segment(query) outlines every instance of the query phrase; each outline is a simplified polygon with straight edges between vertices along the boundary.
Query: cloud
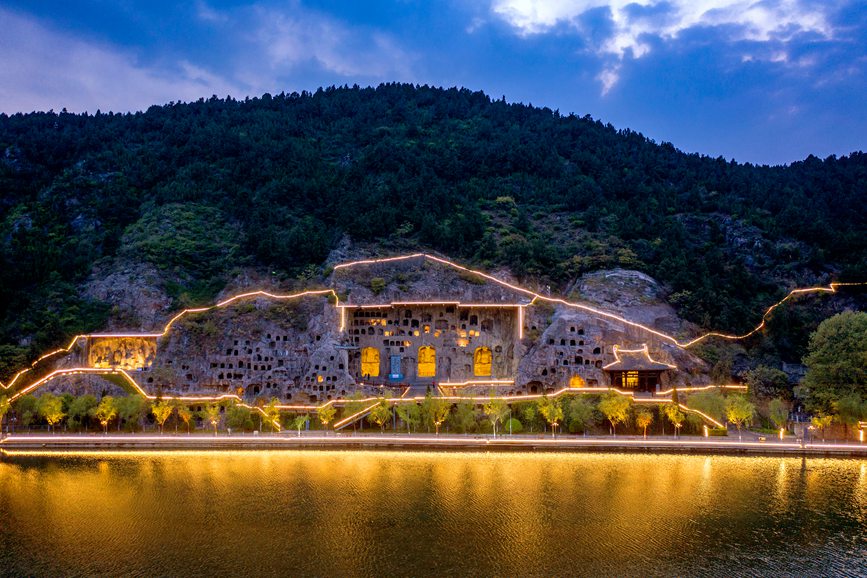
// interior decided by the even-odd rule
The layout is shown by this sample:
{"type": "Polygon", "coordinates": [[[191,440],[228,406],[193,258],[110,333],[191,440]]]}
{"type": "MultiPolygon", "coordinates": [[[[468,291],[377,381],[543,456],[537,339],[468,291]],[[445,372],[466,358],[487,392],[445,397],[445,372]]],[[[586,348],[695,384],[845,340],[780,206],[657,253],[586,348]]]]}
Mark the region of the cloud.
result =
{"type": "Polygon", "coordinates": [[[196,11],[196,15],[201,21],[211,23],[223,23],[228,21],[228,16],[224,13],[217,11],[205,2],[201,0],[198,0],[195,5],[196,11]]]}
{"type": "Polygon", "coordinates": [[[287,71],[310,64],[342,77],[359,77],[396,80],[411,77],[410,65],[413,57],[400,48],[399,44],[388,34],[374,29],[352,26],[323,14],[305,9],[296,3],[287,8],[255,7],[252,25],[252,38],[272,69],[287,71]]]}
{"type": "Polygon", "coordinates": [[[416,57],[406,52],[390,34],[368,27],[354,26],[301,6],[296,2],[273,7],[262,4],[225,10],[212,8],[205,0],[194,3],[186,23],[191,33],[203,38],[214,36],[220,41],[213,54],[195,57],[159,45],[135,49],[90,39],[54,27],[30,15],[0,8],[0,112],[12,113],[65,108],[72,112],[103,110],[121,112],[143,110],[154,104],[230,95],[236,98],[291,88],[293,84],[309,88],[311,79],[318,84],[338,84],[348,81],[413,80],[411,65],[416,57]]]}
{"type": "MultiPolygon", "coordinates": [[[[654,42],[675,40],[685,32],[693,29],[712,28],[723,30],[726,42],[772,43],[780,46],[767,59],[782,63],[790,61],[784,46],[797,36],[806,34],[825,39],[833,37],[834,30],[829,22],[826,4],[809,2],[802,0],[494,0],[490,10],[522,36],[566,31],[587,37],[590,50],[609,62],[598,78],[605,94],[617,83],[617,72],[609,60],[622,61],[627,58],[639,59],[651,52],[654,42]],[[609,20],[606,32],[601,39],[595,39],[598,32],[587,20],[601,10],[606,13],[609,20]]],[[[744,55],[745,60],[764,59],[760,52],[744,55]]]]}
{"type": "Polygon", "coordinates": [[[70,112],[109,110],[122,112],[146,109],[153,104],[182,100],[192,100],[213,95],[240,94],[240,88],[216,74],[182,59],[158,68],[141,64],[133,54],[108,44],[84,40],[50,29],[34,19],[0,9],[0,19],[4,32],[0,37],[0,111],[8,113],[67,108],[70,112]]]}
{"type": "Polygon", "coordinates": [[[620,65],[615,65],[604,69],[597,75],[596,79],[599,80],[602,86],[602,95],[605,96],[616,84],[619,80],[619,75],[620,65]]]}

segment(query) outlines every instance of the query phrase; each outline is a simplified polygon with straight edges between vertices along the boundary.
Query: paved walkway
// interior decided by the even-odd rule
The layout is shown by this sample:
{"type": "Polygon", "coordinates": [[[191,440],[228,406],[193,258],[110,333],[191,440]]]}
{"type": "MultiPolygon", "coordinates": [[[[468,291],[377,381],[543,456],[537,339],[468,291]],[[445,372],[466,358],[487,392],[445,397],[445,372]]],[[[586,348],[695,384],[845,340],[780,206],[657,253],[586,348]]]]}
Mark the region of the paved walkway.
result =
{"type": "Polygon", "coordinates": [[[293,431],[278,434],[260,435],[241,434],[226,435],[140,434],[12,435],[0,441],[0,452],[7,455],[19,453],[132,450],[150,450],[302,449],[351,449],[527,451],[596,451],[719,454],[860,457],[867,458],[867,445],[855,442],[799,444],[793,440],[740,441],[736,438],[670,437],[605,437],[514,435],[499,436],[404,434],[323,434],[319,432],[304,432],[300,437],[293,431]]]}

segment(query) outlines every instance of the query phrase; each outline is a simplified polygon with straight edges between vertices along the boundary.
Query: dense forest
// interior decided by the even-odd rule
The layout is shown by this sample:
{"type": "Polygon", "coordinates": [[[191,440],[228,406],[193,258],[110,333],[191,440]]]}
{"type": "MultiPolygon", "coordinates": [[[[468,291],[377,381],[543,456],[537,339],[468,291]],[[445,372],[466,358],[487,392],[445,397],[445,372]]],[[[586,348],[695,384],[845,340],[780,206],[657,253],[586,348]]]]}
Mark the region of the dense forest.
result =
{"type": "MultiPolygon", "coordinates": [[[[0,340],[1,373],[74,333],[100,328],[111,306],[85,298],[80,289],[96,265],[115,258],[148,262],[165,274],[165,288],[179,306],[210,301],[238,267],[268,268],[287,282],[319,276],[329,252],[344,238],[382,250],[432,249],[484,268],[506,266],[517,276],[564,290],[580,273],[618,266],[642,270],[664,283],[679,314],[705,328],[740,331],[754,326],[760,312],[794,286],[867,279],[867,154],[809,159],[782,167],[757,166],[681,152],[669,143],[658,144],[631,130],[618,130],[597,120],[490,98],[481,92],[387,83],[376,88],[343,87],[241,100],[216,98],[157,106],[135,114],[45,112],[0,116],[0,340]]],[[[801,338],[768,345],[779,358],[800,359],[809,331],[801,338]]],[[[789,335],[819,322],[795,308],[783,316],[789,335]]]]}

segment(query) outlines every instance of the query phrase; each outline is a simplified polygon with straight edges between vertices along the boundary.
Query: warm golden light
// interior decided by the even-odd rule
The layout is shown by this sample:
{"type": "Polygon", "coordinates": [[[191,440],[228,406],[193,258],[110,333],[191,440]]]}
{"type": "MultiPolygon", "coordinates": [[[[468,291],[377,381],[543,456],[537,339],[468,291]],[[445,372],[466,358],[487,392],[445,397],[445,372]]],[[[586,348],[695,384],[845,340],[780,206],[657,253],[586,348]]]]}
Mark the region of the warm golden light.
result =
{"type": "Polygon", "coordinates": [[[474,375],[478,377],[484,377],[491,376],[492,372],[492,353],[490,348],[486,347],[477,347],[474,353],[474,375]]]}
{"type": "Polygon", "coordinates": [[[374,377],[378,377],[380,373],[380,352],[375,348],[371,347],[362,348],[361,359],[361,372],[363,376],[374,377]]]}
{"type": "Polygon", "coordinates": [[[417,376],[420,377],[436,377],[436,351],[434,347],[430,346],[423,346],[418,349],[417,376]]]}
{"type": "MultiPolygon", "coordinates": [[[[761,323],[751,331],[742,335],[731,335],[715,332],[707,333],[687,342],[680,342],[675,338],[644,325],[630,321],[620,316],[583,304],[545,296],[499,279],[493,276],[426,253],[417,253],[395,257],[355,261],[336,265],[334,270],[361,265],[394,262],[417,258],[422,258],[469,273],[530,297],[532,305],[538,300],[580,309],[599,316],[616,320],[626,325],[644,330],[682,348],[687,348],[711,336],[732,340],[742,339],[754,334],[765,326],[768,316],[776,309],[795,296],[813,293],[835,293],[840,286],[863,286],[867,283],[832,283],[825,287],[813,287],[793,290],[784,298],[767,308],[763,315],[761,323]]],[[[321,289],[286,295],[275,294],[261,290],[236,295],[211,306],[185,309],[170,319],[160,333],[96,334],[75,336],[66,347],[49,352],[37,359],[31,366],[16,373],[8,384],[0,383],[0,389],[11,389],[21,377],[46,359],[62,353],[69,353],[80,339],[95,338],[158,338],[166,335],[176,321],[189,314],[200,313],[227,306],[243,299],[262,297],[271,299],[284,300],[316,295],[334,298],[335,307],[339,310],[341,332],[346,329],[345,308],[354,306],[342,305],[336,292],[332,289],[321,289]]],[[[454,304],[461,307],[518,307],[519,338],[523,336],[523,303],[489,303],[463,304],[451,301],[431,302],[396,302],[391,305],[432,304],[454,304]]],[[[58,376],[80,373],[90,370],[108,371],[108,369],[91,367],[55,371],[24,388],[14,395],[12,400],[58,376]]],[[[190,396],[174,398],[196,401],[233,398],[238,396],[190,396]]],[[[154,397],[145,393],[121,368],[120,372],[140,394],[149,399],[154,397]]],[[[433,357],[433,370],[420,368],[419,377],[434,377],[436,372],[434,352],[433,357]]],[[[646,345],[640,350],[620,350],[615,345],[614,352],[616,358],[618,351],[644,353],[652,362],[646,345]]],[[[312,406],[280,406],[290,408],[308,408],[312,406]]],[[[469,344],[464,340],[459,340],[459,345],[464,347],[469,344]]],[[[724,388],[745,388],[745,386],[731,385],[724,388]]],[[[701,388],[682,388],[681,391],[696,390],[701,388]]]]}

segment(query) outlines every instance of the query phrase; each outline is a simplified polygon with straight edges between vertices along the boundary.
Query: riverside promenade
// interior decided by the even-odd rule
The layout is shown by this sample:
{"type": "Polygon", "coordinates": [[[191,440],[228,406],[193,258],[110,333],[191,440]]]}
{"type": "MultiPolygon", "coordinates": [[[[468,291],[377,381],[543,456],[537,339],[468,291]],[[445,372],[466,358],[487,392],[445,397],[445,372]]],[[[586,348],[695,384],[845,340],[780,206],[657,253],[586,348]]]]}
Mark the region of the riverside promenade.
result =
{"type": "Polygon", "coordinates": [[[555,437],[536,435],[503,435],[495,437],[490,435],[420,434],[356,434],[309,432],[282,432],[277,434],[159,434],[14,434],[0,440],[0,454],[10,456],[19,455],[94,452],[137,451],[280,450],[398,450],[421,451],[517,451],[618,452],[830,457],[867,458],[867,444],[855,442],[818,442],[802,444],[793,440],[768,439],[739,441],[736,437],[714,438],[683,436],[677,439],[670,437],[604,436],[590,437],[563,435],[555,437]]]}

